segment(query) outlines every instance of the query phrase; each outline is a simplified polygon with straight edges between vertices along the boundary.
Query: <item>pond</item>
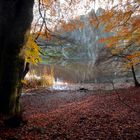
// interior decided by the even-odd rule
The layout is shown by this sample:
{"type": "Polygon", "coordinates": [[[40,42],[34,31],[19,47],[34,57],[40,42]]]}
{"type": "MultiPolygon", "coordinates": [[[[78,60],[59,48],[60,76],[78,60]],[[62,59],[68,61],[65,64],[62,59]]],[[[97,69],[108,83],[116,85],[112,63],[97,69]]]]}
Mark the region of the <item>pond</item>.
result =
{"type": "MultiPolygon", "coordinates": [[[[113,69],[101,66],[95,66],[95,65],[92,60],[70,60],[68,61],[58,61],[57,63],[49,64],[43,63],[38,66],[32,66],[32,74],[34,71],[34,77],[38,79],[41,79],[43,76],[43,79],[47,79],[43,82],[42,86],[46,87],[48,84],[50,89],[59,90],[69,90],[73,89],[76,90],[81,88],[85,88],[90,90],[103,89],[112,89],[112,87],[111,82],[114,80],[119,78],[120,76],[119,82],[120,80],[119,84],[125,83],[125,85],[127,81],[126,78],[121,78],[121,76],[116,73],[113,69]]],[[[30,76],[31,78],[31,73],[30,76]]]]}

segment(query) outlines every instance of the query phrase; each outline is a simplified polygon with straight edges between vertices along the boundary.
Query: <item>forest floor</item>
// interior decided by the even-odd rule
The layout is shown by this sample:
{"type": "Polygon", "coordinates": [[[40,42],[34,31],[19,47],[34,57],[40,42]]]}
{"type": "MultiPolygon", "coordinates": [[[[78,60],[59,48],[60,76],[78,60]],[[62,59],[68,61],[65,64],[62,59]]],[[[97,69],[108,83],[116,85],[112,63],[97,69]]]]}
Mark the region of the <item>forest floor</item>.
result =
{"type": "Polygon", "coordinates": [[[23,116],[25,120],[28,120],[26,124],[17,128],[9,128],[4,125],[2,115],[0,121],[0,140],[139,140],[140,138],[140,88],[131,88],[125,89],[117,90],[117,94],[115,91],[91,91],[87,90],[65,91],[52,91],[44,89],[36,90],[30,93],[22,95],[21,100],[23,111],[23,116]]]}

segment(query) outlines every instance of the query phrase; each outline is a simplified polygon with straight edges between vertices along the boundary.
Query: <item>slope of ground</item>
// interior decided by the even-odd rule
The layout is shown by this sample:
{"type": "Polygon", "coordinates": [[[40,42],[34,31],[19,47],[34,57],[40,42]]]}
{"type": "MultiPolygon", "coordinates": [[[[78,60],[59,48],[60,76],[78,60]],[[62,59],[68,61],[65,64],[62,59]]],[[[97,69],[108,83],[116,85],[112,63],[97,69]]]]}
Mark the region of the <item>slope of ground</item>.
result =
{"type": "Polygon", "coordinates": [[[0,123],[0,140],[98,140],[136,140],[140,139],[140,94],[140,89],[132,89],[120,90],[118,95],[112,91],[105,91],[107,92],[100,91],[96,92],[83,90],[75,91],[51,91],[43,90],[36,94],[23,95],[21,100],[24,110],[23,116],[28,120],[27,124],[18,128],[9,128],[5,126],[2,121],[2,116],[0,123]]]}

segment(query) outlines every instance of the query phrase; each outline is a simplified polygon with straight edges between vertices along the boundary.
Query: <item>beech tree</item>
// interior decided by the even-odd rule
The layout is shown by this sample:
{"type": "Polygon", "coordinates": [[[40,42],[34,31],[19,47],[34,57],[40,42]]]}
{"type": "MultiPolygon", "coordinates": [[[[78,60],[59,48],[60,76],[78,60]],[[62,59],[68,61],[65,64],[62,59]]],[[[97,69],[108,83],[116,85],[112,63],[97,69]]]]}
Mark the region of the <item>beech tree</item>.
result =
{"type": "MultiPolygon", "coordinates": [[[[30,42],[32,40],[31,37],[27,37],[30,30],[33,17],[33,10],[34,0],[0,0],[0,113],[5,113],[13,116],[19,113],[20,111],[20,106],[19,101],[22,85],[22,80],[26,74],[28,70],[29,63],[28,60],[32,61],[33,63],[36,58],[30,59],[28,56],[31,54],[26,50],[30,50],[31,46],[33,47],[36,45],[32,42],[29,47],[27,47],[26,42],[30,42]],[[24,48],[26,55],[26,59],[22,52],[24,48]]],[[[40,18],[42,18],[43,19],[42,24],[39,31],[43,31],[41,30],[44,29],[46,30],[44,32],[47,37],[48,35],[49,31],[46,25],[45,16],[46,13],[42,15],[42,9],[44,10],[45,8],[52,9],[52,5],[55,0],[38,0],[39,4],[39,8],[40,18]]],[[[52,10],[52,14],[54,14],[55,10],[52,10]]],[[[38,53],[38,50],[34,52],[38,53]]]]}
{"type": "MultiPolygon", "coordinates": [[[[103,14],[95,19],[91,19],[91,23],[98,28],[100,25],[104,25],[104,31],[106,32],[110,32],[113,34],[110,36],[105,38],[101,38],[100,37],[99,42],[107,44],[106,45],[106,47],[109,51],[111,56],[114,57],[121,59],[121,62],[124,62],[127,69],[131,69],[133,75],[135,86],[140,86],[139,82],[137,80],[135,72],[135,66],[139,64],[140,62],[140,40],[139,42],[140,35],[140,20],[139,16],[140,12],[140,1],[138,0],[133,0],[131,1],[118,1],[118,4],[109,8],[105,10],[103,14]]],[[[114,2],[116,1],[111,1],[114,2]]]]}
{"type": "MultiPolygon", "coordinates": [[[[26,74],[28,70],[29,62],[28,63],[30,53],[27,53],[27,48],[30,49],[31,46],[35,47],[35,43],[30,44],[30,47],[27,47],[26,43],[32,41],[31,37],[27,37],[31,27],[31,25],[33,18],[33,10],[34,0],[0,0],[0,113],[3,113],[14,116],[20,112],[20,106],[19,101],[22,85],[22,80],[26,74]],[[26,54],[26,58],[22,54],[23,49],[24,49],[26,54]]],[[[45,13],[43,16],[41,10],[46,8],[51,9],[52,7],[52,3],[57,1],[53,0],[38,0],[39,4],[39,10],[40,16],[43,20],[42,22],[42,26],[40,27],[40,31],[42,31],[42,29],[45,29],[45,35],[48,36],[48,29],[46,25],[45,17],[45,13]]],[[[34,63],[34,59],[29,60],[34,63]]],[[[35,52],[38,53],[38,50],[35,52]]]]}

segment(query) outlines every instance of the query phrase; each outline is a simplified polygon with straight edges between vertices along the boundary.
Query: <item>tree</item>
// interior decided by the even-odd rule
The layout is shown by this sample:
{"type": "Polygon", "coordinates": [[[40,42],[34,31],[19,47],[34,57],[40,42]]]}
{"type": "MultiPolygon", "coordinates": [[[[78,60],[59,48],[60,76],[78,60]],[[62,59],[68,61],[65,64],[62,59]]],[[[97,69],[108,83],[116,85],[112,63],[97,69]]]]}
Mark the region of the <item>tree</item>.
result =
{"type": "Polygon", "coordinates": [[[104,28],[105,32],[112,32],[112,35],[106,38],[102,38],[99,40],[101,43],[105,43],[107,48],[110,52],[111,57],[116,57],[120,59],[121,61],[125,63],[128,69],[131,68],[135,84],[135,86],[140,86],[136,78],[134,67],[140,62],[140,40],[139,42],[140,34],[140,20],[139,16],[140,6],[140,1],[136,0],[133,1],[119,1],[119,3],[115,6],[113,6],[105,11],[103,14],[95,19],[91,20],[92,22],[96,23],[96,27],[101,26],[99,25],[104,25],[105,29],[104,28]]]}
{"type": "MultiPolygon", "coordinates": [[[[25,62],[25,56],[24,58],[21,52],[24,49],[25,43],[32,39],[30,37],[28,39],[27,35],[31,27],[31,25],[33,17],[33,10],[34,0],[0,0],[0,113],[4,113],[12,115],[18,114],[20,111],[20,106],[19,101],[22,85],[22,80],[27,72],[29,68],[28,55],[29,55],[26,50],[26,54],[28,54],[26,58],[27,62],[25,62]]],[[[43,8],[51,7],[50,4],[54,1],[52,0],[38,0],[39,2],[39,8],[41,7],[40,5],[42,4],[43,8]]],[[[40,13],[40,15],[43,20],[43,25],[45,25],[45,34],[47,29],[46,23],[40,9],[39,9],[40,13]]],[[[33,62],[36,58],[32,59],[29,60],[33,62]]],[[[34,44],[31,46],[35,46],[34,44]]]]}
{"type": "Polygon", "coordinates": [[[33,18],[33,8],[34,0],[0,0],[0,112],[12,115],[14,115],[20,112],[20,108],[19,101],[21,86],[21,79],[22,79],[25,68],[25,62],[24,58],[20,55],[20,53],[23,47],[26,42],[25,37],[26,32],[30,29],[32,20],[33,18]]]}
{"type": "Polygon", "coordinates": [[[135,71],[135,67],[139,64],[140,60],[139,51],[137,50],[133,50],[135,49],[132,45],[131,47],[126,46],[122,47],[122,45],[120,49],[119,47],[108,48],[108,52],[109,56],[105,58],[101,58],[103,59],[103,61],[111,59],[113,61],[115,61],[121,63],[121,68],[122,66],[125,71],[131,70],[134,81],[135,87],[139,87],[140,85],[137,79],[135,71]],[[135,57],[133,57],[134,53],[134,51],[136,52],[135,55],[135,57]],[[133,51],[133,55],[131,54],[133,51]]]}
{"type": "MultiPolygon", "coordinates": [[[[20,111],[20,106],[19,101],[22,85],[22,80],[27,72],[29,66],[28,57],[26,58],[27,62],[25,62],[25,56],[24,58],[21,52],[23,49],[27,41],[32,39],[27,37],[26,36],[31,27],[31,23],[33,18],[33,10],[34,0],[0,0],[0,113],[4,113],[12,115],[18,114],[20,111]]],[[[42,29],[46,29],[44,31],[47,37],[47,31],[49,31],[46,25],[45,16],[45,11],[43,16],[40,8],[46,9],[44,8],[49,8],[49,10],[52,6],[50,5],[56,0],[38,0],[39,2],[39,10],[40,16],[42,19],[42,27],[40,27],[40,31],[42,31],[42,29]]],[[[30,60],[33,61],[37,58],[30,60]]],[[[26,51],[27,56],[29,55],[26,51]]],[[[38,51],[34,51],[37,52],[38,54],[38,51]]]]}

